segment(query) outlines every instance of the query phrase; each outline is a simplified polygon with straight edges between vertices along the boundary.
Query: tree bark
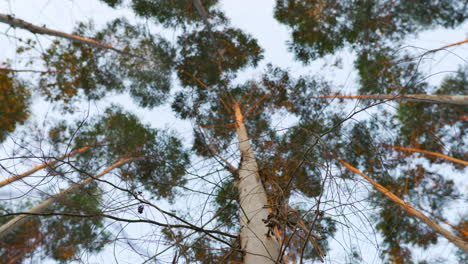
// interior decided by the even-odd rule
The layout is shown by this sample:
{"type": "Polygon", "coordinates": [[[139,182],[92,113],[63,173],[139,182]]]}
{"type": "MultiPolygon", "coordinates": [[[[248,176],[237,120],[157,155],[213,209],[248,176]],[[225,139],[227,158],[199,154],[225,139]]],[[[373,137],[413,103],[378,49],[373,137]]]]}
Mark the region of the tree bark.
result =
{"type": "Polygon", "coordinates": [[[63,198],[67,194],[72,192],[78,188],[108,173],[114,169],[122,165],[131,161],[136,160],[136,158],[128,158],[119,161],[115,163],[111,166],[104,170],[100,173],[92,177],[87,178],[73,185],[57,194],[50,197],[34,207],[27,212],[29,214],[19,215],[15,217],[0,227],[0,240],[5,238],[5,236],[11,233],[18,227],[22,225],[26,220],[26,219],[34,214],[40,213],[47,209],[50,205],[59,200],[63,198]]]}
{"type": "Polygon", "coordinates": [[[461,238],[452,233],[441,226],[436,222],[431,219],[407,203],[402,200],[383,186],[376,182],[368,176],[360,171],[356,168],[346,162],[339,160],[340,163],[347,167],[351,171],[360,175],[364,178],[370,183],[380,192],[399,205],[410,214],[427,224],[431,228],[454,244],[466,253],[468,253],[468,243],[461,238]]]}
{"type": "Polygon", "coordinates": [[[442,50],[452,47],[467,43],[468,43],[468,39],[465,39],[465,40],[454,43],[447,45],[444,46],[436,49],[430,50],[424,53],[423,56],[427,54],[436,52],[442,50]]]}
{"type": "Polygon", "coordinates": [[[389,100],[406,101],[417,102],[445,104],[468,105],[468,95],[436,95],[418,94],[394,95],[378,94],[376,95],[348,95],[350,96],[342,95],[331,95],[321,96],[318,98],[334,98],[357,99],[366,99],[389,100]]]}
{"type": "Polygon", "coordinates": [[[279,259],[280,247],[276,237],[268,235],[268,228],[262,220],[267,219],[269,213],[267,196],[259,175],[258,168],[254,153],[252,149],[244,122],[244,117],[238,104],[234,105],[236,121],[236,129],[241,157],[241,161],[239,171],[238,187],[240,203],[240,223],[241,229],[240,234],[241,248],[244,255],[243,259],[245,264],[265,264],[278,263],[279,259]]]}
{"type": "Polygon", "coordinates": [[[63,38],[84,44],[93,46],[98,48],[102,48],[112,50],[121,54],[134,56],[139,57],[139,56],[134,55],[124,51],[116,48],[110,45],[101,43],[97,41],[76,35],[70,34],[55,30],[46,28],[45,26],[41,27],[25,21],[21,19],[15,18],[13,16],[4,14],[0,14],[0,23],[4,23],[9,25],[13,27],[18,27],[30,31],[31,33],[47,35],[63,38]]]}
{"type": "Polygon", "coordinates": [[[468,166],[468,161],[466,161],[448,156],[440,153],[429,151],[419,149],[415,148],[402,147],[398,146],[388,145],[385,144],[385,146],[393,148],[397,150],[422,153],[427,155],[439,157],[455,162],[463,165],[468,166]]]}
{"type": "Polygon", "coordinates": [[[33,173],[44,168],[51,166],[54,164],[67,158],[78,154],[84,152],[90,148],[88,147],[84,147],[72,152],[71,152],[56,159],[52,161],[44,163],[35,167],[32,169],[24,173],[13,176],[2,181],[0,181],[0,188],[8,184],[21,179],[32,174],[33,173]]]}

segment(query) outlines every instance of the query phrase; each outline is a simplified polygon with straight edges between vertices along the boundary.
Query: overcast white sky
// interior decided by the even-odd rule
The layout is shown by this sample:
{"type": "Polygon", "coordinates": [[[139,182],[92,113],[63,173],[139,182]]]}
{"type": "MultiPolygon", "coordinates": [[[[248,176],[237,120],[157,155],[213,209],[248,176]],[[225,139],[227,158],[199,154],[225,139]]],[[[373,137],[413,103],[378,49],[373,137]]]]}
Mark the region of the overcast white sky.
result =
{"type": "MultiPolygon", "coordinates": [[[[353,94],[357,77],[353,70],[353,51],[346,50],[339,55],[343,63],[342,69],[326,67],[334,63],[336,57],[327,57],[310,65],[306,66],[294,61],[291,53],[287,52],[286,41],[290,38],[287,28],[279,24],[273,17],[274,0],[224,0],[221,6],[225,10],[233,25],[239,27],[257,38],[261,47],[265,50],[265,59],[263,63],[269,63],[288,68],[295,74],[323,74],[337,85],[346,94],[353,94]]],[[[117,11],[108,7],[96,0],[0,0],[0,13],[6,13],[38,25],[45,25],[49,28],[70,32],[77,22],[93,20],[96,25],[102,25],[116,17],[124,16],[131,20],[135,19],[131,12],[117,11]]],[[[124,95],[110,98],[104,103],[99,103],[92,106],[91,112],[101,112],[109,102],[119,102],[138,114],[145,122],[149,122],[155,127],[167,127],[176,129],[183,136],[189,139],[193,129],[189,123],[175,119],[168,106],[163,106],[150,111],[136,108],[124,95]]],[[[468,38],[468,22],[454,30],[437,29],[422,33],[418,37],[407,40],[408,48],[417,53],[419,47],[422,50],[436,48],[468,38]]],[[[428,75],[441,72],[456,71],[460,64],[466,64],[468,60],[468,45],[452,48],[451,53],[443,51],[433,56],[423,63],[423,68],[428,75]]],[[[105,253],[89,259],[89,263],[115,263],[114,254],[118,257],[120,263],[140,263],[140,259],[121,248],[108,248],[105,253]]],[[[14,62],[17,58],[15,51],[17,44],[12,40],[0,34],[0,62],[8,58],[14,62]]],[[[37,101],[33,108],[34,118],[39,122],[45,119],[51,108],[42,101],[37,101]]],[[[30,34],[21,30],[13,30],[0,23],[0,32],[12,35],[34,37],[30,34]]],[[[374,249],[374,252],[366,254],[366,263],[381,263],[374,249]]],[[[259,73],[265,67],[258,67],[258,71],[250,71],[240,76],[243,80],[259,73]]],[[[433,75],[430,80],[436,85],[447,73],[433,75]]],[[[161,32],[166,38],[174,40],[175,33],[167,30],[161,32]]],[[[46,46],[51,37],[39,37],[42,43],[46,46]]],[[[337,260],[329,263],[338,263],[338,258],[331,257],[337,260]]]]}

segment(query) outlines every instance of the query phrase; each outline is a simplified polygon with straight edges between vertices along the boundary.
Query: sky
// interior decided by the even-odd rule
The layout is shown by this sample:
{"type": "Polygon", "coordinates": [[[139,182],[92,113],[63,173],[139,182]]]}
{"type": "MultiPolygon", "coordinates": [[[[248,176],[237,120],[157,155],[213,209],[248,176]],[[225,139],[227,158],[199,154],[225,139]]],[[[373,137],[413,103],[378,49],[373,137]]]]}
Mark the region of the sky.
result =
{"type": "MultiPolygon", "coordinates": [[[[342,94],[353,94],[356,88],[357,76],[353,69],[354,54],[352,50],[346,49],[334,57],[328,56],[323,59],[306,66],[294,60],[293,55],[287,51],[286,43],[290,37],[288,29],[273,18],[274,0],[226,0],[221,2],[221,7],[227,14],[234,26],[238,27],[257,38],[260,46],[265,50],[263,65],[257,68],[261,70],[268,63],[287,68],[296,75],[302,74],[311,75],[318,74],[323,75],[334,82],[335,86],[339,88],[342,94]],[[331,67],[338,58],[342,60],[342,68],[331,67]]],[[[92,20],[99,27],[114,18],[123,16],[132,21],[145,22],[134,17],[131,12],[114,10],[95,0],[0,0],[0,13],[9,14],[35,24],[70,33],[77,22],[92,20]]],[[[146,123],[150,123],[153,127],[174,129],[189,142],[191,140],[192,126],[189,122],[176,119],[169,106],[165,105],[152,110],[140,109],[124,95],[108,97],[102,102],[90,105],[83,105],[82,115],[86,115],[89,111],[93,114],[102,112],[111,103],[119,103],[136,114],[146,123]]],[[[449,73],[457,70],[459,65],[468,63],[468,45],[464,45],[426,57],[422,66],[430,83],[436,85],[449,73]]],[[[468,23],[466,23],[454,30],[436,29],[421,33],[417,36],[412,36],[406,42],[404,49],[418,54],[426,50],[438,48],[468,38],[468,23]]],[[[135,259],[141,260],[120,245],[115,248],[107,248],[104,254],[89,257],[88,263],[116,263],[118,258],[120,263],[134,263],[135,259]]],[[[0,60],[10,59],[15,64],[19,59],[15,52],[18,43],[0,33],[0,60]]],[[[49,118],[58,118],[50,106],[41,100],[36,100],[33,106],[34,120],[39,124],[49,118]]],[[[30,34],[22,30],[14,30],[0,23],[0,32],[22,37],[34,37],[30,34]]],[[[169,40],[175,40],[176,32],[155,27],[153,31],[161,34],[169,40]]],[[[379,263],[378,254],[373,247],[368,247],[374,252],[367,254],[365,259],[366,263],[379,263]]],[[[239,76],[239,81],[248,79],[259,74],[259,70],[249,69],[239,76]]],[[[38,36],[37,37],[45,47],[53,38],[38,36]]],[[[279,120],[278,129],[289,124],[288,120],[279,120]]],[[[129,231],[138,233],[138,228],[130,228],[129,231]]],[[[465,182],[463,190],[468,190],[465,182]]],[[[18,170],[23,169],[19,165],[18,170]]],[[[438,254],[434,252],[428,254],[438,254]]]]}

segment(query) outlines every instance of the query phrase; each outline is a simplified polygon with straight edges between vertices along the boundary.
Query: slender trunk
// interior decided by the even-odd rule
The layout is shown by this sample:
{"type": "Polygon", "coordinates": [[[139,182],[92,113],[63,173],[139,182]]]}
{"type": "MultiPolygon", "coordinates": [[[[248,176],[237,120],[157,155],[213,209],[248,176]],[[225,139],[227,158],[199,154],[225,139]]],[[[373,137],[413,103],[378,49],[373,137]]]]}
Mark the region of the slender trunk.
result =
{"type": "Polygon", "coordinates": [[[397,150],[405,151],[422,153],[427,155],[440,157],[463,165],[468,166],[468,161],[466,161],[448,156],[440,153],[423,150],[415,148],[402,147],[398,146],[388,145],[384,145],[393,148],[397,150]]]}
{"type": "Polygon", "coordinates": [[[444,237],[461,249],[466,253],[468,253],[468,243],[461,238],[452,233],[441,226],[436,222],[431,219],[413,207],[408,203],[405,202],[398,197],[387,189],[351,165],[345,162],[340,160],[339,162],[345,166],[350,170],[360,175],[364,178],[370,183],[380,192],[399,205],[410,214],[419,219],[425,223],[436,232],[444,237]]]}
{"type": "Polygon", "coordinates": [[[27,214],[17,216],[12,219],[0,227],[0,240],[12,232],[18,227],[22,225],[30,216],[40,213],[47,209],[50,205],[57,201],[61,199],[66,195],[72,192],[78,188],[108,173],[114,169],[122,165],[131,161],[135,160],[137,158],[129,158],[118,161],[111,166],[104,170],[100,173],[92,177],[87,178],[73,185],[57,194],[50,197],[28,211],[27,214]]]}
{"type": "Polygon", "coordinates": [[[37,26],[21,19],[15,18],[13,16],[4,14],[0,14],[0,23],[4,23],[9,25],[13,27],[18,27],[30,31],[31,33],[47,35],[63,38],[84,44],[93,46],[99,48],[109,49],[122,54],[136,56],[122,50],[116,48],[110,45],[101,43],[97,41],[83,37],[47,28],[46,26],[37,26]]]}
{"type": "Polygon", "coordinates": [[[375,95],[348,95],[350,96],[342,95],[331,95],[321,96],[318,98],[334,98],[357,99],[366,99],[389,100],[406,101],[444,104],[468,105],[468,95],[436,95],[418,94],[394,95],[379,94],[375,95]]]}
{"type": "Polygon", "coordinates": [[[241,112],[239,105],[235,103],[234,107],[236,120],[236,127],[241,157],[241,161],[239,171],[238,187],[241,211],[240,214],[240,223],[241,229],[240,234],[241,248],[244,253],[244,264],[264,264],[277,263],[279,260],[280,247],[278,242],[275,237],[268,235],[269,231],[267,226],[262,220],[267,219],[269,213],[267,197],[266,193],[258,172],[258,166],[252,149],[244,122],[244,118],[241,112]]]}
{"type": "Polygon", "coordinates": [[[90,148],[88,147],[84,147],[72,152],[71,152],[56,159],[52,161],[44,163],[35,167],[32,169],[24,173],[13,176],[2,181],[0,181],[0,188],[8,184],[21,179],[34,173],[44,168],[51,166],[60,161],[62,161],[66,158],[68,158],[86,151],[90,148]]]}

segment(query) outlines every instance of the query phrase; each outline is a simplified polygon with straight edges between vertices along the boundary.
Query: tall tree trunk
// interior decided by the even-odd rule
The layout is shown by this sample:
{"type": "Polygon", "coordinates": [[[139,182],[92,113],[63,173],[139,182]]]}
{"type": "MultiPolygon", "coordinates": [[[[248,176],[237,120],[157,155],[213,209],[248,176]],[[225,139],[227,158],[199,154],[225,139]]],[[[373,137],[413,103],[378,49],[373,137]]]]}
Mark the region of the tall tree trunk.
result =
{"type": "Polygon", "coordinates": [[[17,216],[12,219],[0,227],[0,240],[2,239],[24,223],[28,217],[42,212],[47,209],[50,205],[57,201],[61,199],[66,195],[70,193],[80,187],[108,173],[114,169],[122,165],[131,161],[136,160],[136,158],[126,158],[115,163],[111,166],[104,170],[100,173],[92,177],[87,178],[78,183],[74,184],[73,185],[57,194],[50,197],[28,211],[27,214],[17,216]]]}
{"type": "Polygon", "coordinates": [[[238,104],[234,105],[236,124],[236,129],[241,157],[241,161],[239,171],[238,187],[240,203],[240,224],[241,228],[240,235],[241,246],[244,256],[244,264],[266,264],[275,263],[279,262],[280,246],[274,235],[270,237],[268,228],[262,220],[267,219],[269,213],[267,197],[264,187],[259,176],[258,167],[249,139],[244,121],[244,117],[238,104]]]}
{"type": "Polygon", "coordinates": [[[372,179],[368,176],[346,162],[340,160],[339,162],[352,171],[360,175],[364,178],[370,183],[380,192],[399,205],[410,214],[427,224],[430,228],[444,237],[454,244],[466,253],[468,253],[468,243],[461,238],[452,233],[413,207],[408,203],[405,202],[398,197],[387,189],[372,179]]]}
{"type": "Polygon", "coordinates": [[[60,161],[62,161],[66,158],[71,157],[80,153],[87,151],[90,147],[84,147],[74,151],[73,151],[54,160],[53,161],[47,162],[37,166],[30,170],[21,174],[16,175],[8,178],[2,181],[0,181],[0,187],[2,187],[8,184],[21,179],[32,174],[33,173],[38,171],[44,168],[51,166],[60,161]]]}
{"type": "Polygon", "coordinates": [[[350,96],[342,95],[331,95],[321,96],[318,98],[334,98],[357,99],[366,99],[389,100],[406,101],[430,103],[445,104],[468,105],[468,95],[436,95],[418,94],[394,95],[378,94],[376,95],[348,95],[350,96]]]}

